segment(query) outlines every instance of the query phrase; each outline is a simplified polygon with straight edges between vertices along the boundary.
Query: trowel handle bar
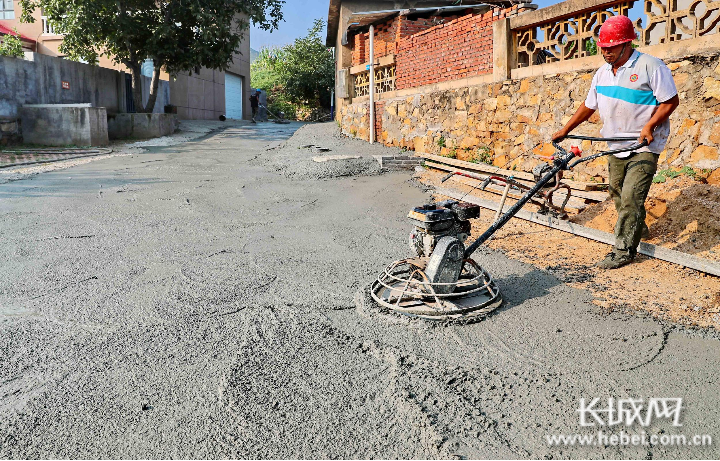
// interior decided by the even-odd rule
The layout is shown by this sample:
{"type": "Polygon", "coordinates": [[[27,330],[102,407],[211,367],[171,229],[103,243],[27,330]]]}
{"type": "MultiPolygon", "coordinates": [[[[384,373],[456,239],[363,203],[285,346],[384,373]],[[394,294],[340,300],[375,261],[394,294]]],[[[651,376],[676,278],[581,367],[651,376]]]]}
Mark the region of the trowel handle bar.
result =
{"type": "Polygon", "coordinates": [[[547,183],[552,180],[559,171],[565,169],[568,161],[575,156],[571,153],[564,153],[562,159],[557,159],[553,168],[547,173],[521,198],[505,213],[466,249],[464,256],[465,259],[469,258],[476,249],[486,241],[509,220],[547,183]]]}
{"type": "MultiPolygon", "coordinates": [[[[554,159],[553,168],[546,173],[534,186],[480,236],[467,248],[464,254],[465,259],[469,258],[476,249],[486,241],[509,220],[538,192],[550,181],[554,179],[559,171],[571,168],[581,162],[588,161],[601,156],[612,154],[632,151],[647,145],[647,141],[621,149],[618,149],[600,153],[582,159],[578,159],[569,166],[569,162],[579,155],[574,152],[569,152],[560,146],[555,142],[552,143],[558,150],[559,155],[554,159]]],[[[629,138],[622,141],[634,140],[637,138],[629,138]]],[[[610,138],[596,138],[604,141],[610,138]]]]}
{"type": "MultiPolygon", "coordinates": [[[[618,149],[607,151],[602,152],[584,158],[580,158],[569,164],[567,168],[570,169],[574,168],[578,164],[590,161],[608,155],[614,154],[634,151],[640,148],[647,146],[648,144],[647,140],[643,140],[641,143],[637,143],[625,148],[618,149]]],[[[635,140],[635,138],[631,138],[630,140],[635,140]]],[[[556,149],[560,147],[556,145],[556,149]]]]}
{"type": "Polygon", "coordinates": [[[593,142],[614,142],[631,141],[635,141],[638,137],[625,137],[603,138],[593,137],[578,135],[568,135],[563,139],[587,140],[593,142]]]}

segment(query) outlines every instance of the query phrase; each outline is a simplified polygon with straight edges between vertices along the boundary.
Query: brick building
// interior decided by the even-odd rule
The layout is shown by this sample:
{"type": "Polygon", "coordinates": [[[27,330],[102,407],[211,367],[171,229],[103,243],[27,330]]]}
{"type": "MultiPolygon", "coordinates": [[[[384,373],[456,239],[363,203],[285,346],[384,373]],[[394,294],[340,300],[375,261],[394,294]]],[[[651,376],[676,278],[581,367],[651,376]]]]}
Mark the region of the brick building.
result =
{"type": "MultiPolygon", "coordinates": [[[[336,112],[340,113],[343,106],[355,102],[369,94],[370,26],[374,28],[375,77],[377,93],[391,92],[475,77],[493,72],[493,23],[516,13],[521,9],[504,0],[495,0],[488,2],[465,2],[458,6],[456,1],[426,1],[404,2],[404,6],[412,4],[410,8],[393,8],[399,2],[373,2],[345,0],[331,0],[329,11],[327,45],[336,47],[336,112]]],[[[381,133],[383,102],[377,101],[376,132],[381,133]]]]}

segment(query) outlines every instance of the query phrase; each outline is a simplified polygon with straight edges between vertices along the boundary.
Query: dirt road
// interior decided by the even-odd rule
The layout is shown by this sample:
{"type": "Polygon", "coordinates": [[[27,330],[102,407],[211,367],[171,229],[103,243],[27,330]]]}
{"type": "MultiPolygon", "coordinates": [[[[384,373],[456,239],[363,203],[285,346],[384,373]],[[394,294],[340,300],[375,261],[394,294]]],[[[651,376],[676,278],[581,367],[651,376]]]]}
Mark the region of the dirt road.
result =
{"type": "Polygon", "coordinates": [[[470,457],[717,458],[720,454],[720,341],[710,333],[675,329],[649,318],[617,313],[607,315],[589,302],[591,294],[566,286],[549,274],[489,250],[478,251],[474,257],[497,278],[507,303],[484,322],[465,326],[440,327],[379,315],[367,306],[361,290],[389,261],[407,256],[408,208],[423,203],[428,195],[404,173],[381,173],[368,154],[384,148],[332,138],[332,125],[307,126],[282,146],[299,125],[264,125],[228,129],[196,141],[169,147],[149,147],[146,153],[103,160],[0,185],[0,457],[247,458],[437,458],[470,457]],[[579,399],[683,397],[682,428],[660,418],[651,426],[579,427],[579,399]],[[548,446],[547,436],[578,433],[709,434],[718,440],[711,446],[548,446]],[[319,150],[309,144],[333,149],[328,154],[362,154],[364,158],[314,163],[319,150]]]}

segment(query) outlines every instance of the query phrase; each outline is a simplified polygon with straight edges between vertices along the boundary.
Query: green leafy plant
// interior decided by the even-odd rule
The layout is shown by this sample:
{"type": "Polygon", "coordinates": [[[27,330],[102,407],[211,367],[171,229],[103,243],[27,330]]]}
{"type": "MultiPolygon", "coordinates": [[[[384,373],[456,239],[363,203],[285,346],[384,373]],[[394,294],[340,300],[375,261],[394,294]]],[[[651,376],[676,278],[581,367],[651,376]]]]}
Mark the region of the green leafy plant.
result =
{"type": "Polygon", "coordinates": [[[586,41],[585,44],[585,50],[588,55],[593,56],[598,54],[598,49],[596,40],[592,37],[586,41]]]}
{"type": "MultiPolygon", "coordinates": [[[[24,57],[24,53],[22,49],[22,42],[19,36],[18,36],[8,34],[3,36],[2,41],[0,44],[0,56],[7,56],[9,57],[20,58],[24,57]]],[[[17,33],[17,30],[14,29],[14,32],[17,33]]]]}
{"type": "Polygon", "coordinates": [[[437,145],[441,148],[446,147],[446,141],[444,136],[441,136],[437,141],[437,145]]]}
{"type": "Polygon", "coordinates": [[[268,107],[281,102],[286,105],[285,113],[289,111],[287,105],[296,106],[291,112],[297,114],[310,113],[317,108],[330,108],[331,91],[334,86],[335,66],[332,52],[324,43],[322,33],[324,26],[323,20],[317,18],[306,36],[296,39],[293,43],[280,47],[265,47],[261,49],[258,56],[251,65],[251,87],[265,90],[268,94],[268,107]]]}
{"type": "Polygon", "coordinates": [[[470,160],[473,163],[482,163],[490,165],[494,164],[493,163],[493,156],[491,151],[489,147],[485,146],[480,146],[477,150],[473,156],[470,160]]]}
{"type": "Polygon", "coordinates": [[[267,115],[274,117],[280,117],[280,112],[283,112],[284,119],[292,120],[296,120],[299,107],[281,98],[277,98],[268,103],[268,110],[272,113],[267,115]]]}
{"type": "Polygon", "coordinates": [[[249,34],[249,27],[251,23],[264,30],[276,29],[283,16],[281,9],[285,0],[204,0],[200,2],[188,2],[180,0],[85,0],[78,2],[71,0],[20,0],[23,21],[33,23],[35,11],[41,10],[55,28],[56,32],[65,35],[59,49],[70,59],[93,63],[98,61],[98,55],[105,54],[116,63],[126,66],[131,71],[134,104],[137,111],[147,113],[152,112],[157,98],[161,69],[174,76],[183,73],[198,72],[201,67],[226,71],[234,60],[236,51],[249,34]],[[142,64],[148,59],[152,59],[154,68],[147,104],[143,104],[141,70],[142,64]]]}
{"type": "Polygon", "coordinates": [[[353,130],[355,129],[351,130],[351,134],[353,137],[357,137],[357,130],[353,130]]]}
{"type": "Polygon", "coordinates": [[[694,179],[697,175],[693,168],[688,166],[685,166],[679,170],[667,169],[659,171],[653,179],[652,183],[663,183],[670,179],[683,175],[690,177],[694,179]]]}

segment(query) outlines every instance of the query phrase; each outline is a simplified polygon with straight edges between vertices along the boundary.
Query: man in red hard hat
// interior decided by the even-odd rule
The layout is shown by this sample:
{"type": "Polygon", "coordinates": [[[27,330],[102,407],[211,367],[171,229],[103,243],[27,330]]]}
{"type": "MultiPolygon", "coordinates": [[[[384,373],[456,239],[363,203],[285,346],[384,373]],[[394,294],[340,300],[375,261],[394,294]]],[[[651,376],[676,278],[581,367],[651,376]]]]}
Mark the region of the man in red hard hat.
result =
{"type": "MultiPolygon", "coordinates": [[[[605,21],[600,29],[598,45],[606,62],[594,75],[589,93],[585,101],[563,128],[552,136],[553,141],[561,140],[598,110],[603,124],[601,135],[606,138],[623,137],[637,137],[638,142],[647,141],[649,146],[634,151],[608,156],[609,176],[609,193],[613,200],[618,214],[618,220],[615,227],[615,244],[613,250],[596,266],[607,269],[614,269],[630,263],[635,257],[641,238],[648,231],[645,222],[646,211],[644,204],[657,168],[659,154],[664,150],[670,130],[669,117],[680,103],[671,72],[661,60],[634,50],[631,43],[636,37],[634,26],[627,16],[614,16],[605,21]]],[[[608,142],[609,150],[627,147],[634,142],[608,142]]]]}

